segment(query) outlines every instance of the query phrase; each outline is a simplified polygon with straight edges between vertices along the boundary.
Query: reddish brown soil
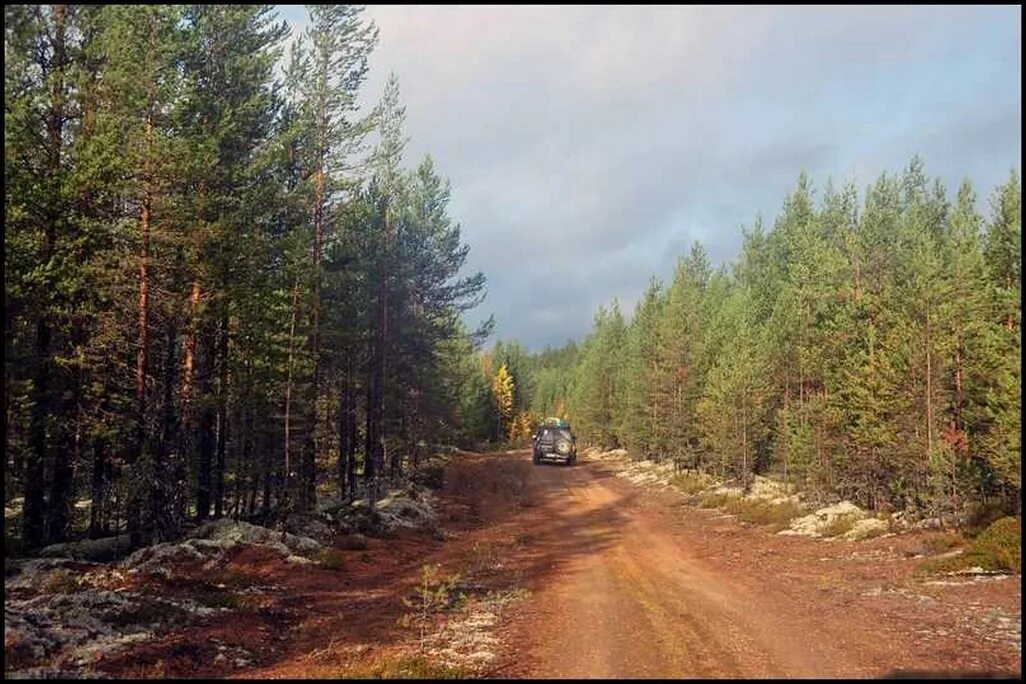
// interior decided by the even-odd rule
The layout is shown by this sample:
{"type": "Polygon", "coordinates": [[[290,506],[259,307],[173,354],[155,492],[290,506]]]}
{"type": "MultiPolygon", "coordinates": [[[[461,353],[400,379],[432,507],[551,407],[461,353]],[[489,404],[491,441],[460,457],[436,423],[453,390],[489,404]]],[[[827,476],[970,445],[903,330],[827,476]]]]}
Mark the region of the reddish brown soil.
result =
{"type": "Polygon", "coordinates": [[[216,582],[231,588],[264,587],[240,597],[234,609],[169,632],[97,664],[95,669],[124,677],[334,677],[359,673],[408,649],[412,634],[395,622],[406,611],[400,599],[416,584],[422,563],[439,563],[482,591],[520,586],[534,593],[508,608],[496,630],[504,649],[483,675],[505,677],[874,677],[900,672],[1022,674],[1018,632],[999,632],[994,626],[997,617],[1020,618],[1021,577],[954,586],[928,583],[952,579],[917,575],[923,535],[907,534],[854,543],[779,536],[711,511],[684,505],[680,493],[636,488],[598,462],[580,462],[577,467],[533,466],[527,453],[460,456],[447,471],[440,502],[446,539],[411,533],[387,540],[371,539],[367,550],[340,550],[341,569],[284,564],[276,554],[248,547],[215,575],[195,567],[173,582],[152,580],[153,590],[190,596],[216,582]]]}

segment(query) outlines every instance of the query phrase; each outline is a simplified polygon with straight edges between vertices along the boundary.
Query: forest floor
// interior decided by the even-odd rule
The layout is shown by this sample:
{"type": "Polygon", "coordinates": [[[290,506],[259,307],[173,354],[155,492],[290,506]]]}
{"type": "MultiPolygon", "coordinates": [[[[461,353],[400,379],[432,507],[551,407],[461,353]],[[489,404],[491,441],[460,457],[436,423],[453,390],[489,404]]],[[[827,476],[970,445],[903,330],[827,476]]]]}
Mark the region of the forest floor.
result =
{"type": "Polygon", "coordinates": [[[200,602],[213,586],[225,593],[222,608],[167,627],[146,640],[95,653],[90,662],[74,666],[80,675],[129,677],[311,677],[454,676],[499,677],[868,677],[938,674],[1021,676],[1021,575],[956,576],[926,575],[919,570],[925,533],[912,531],[853,542],[778,535],[715,510],[692,506],[678,489],[640,486],[615,475],[615,464],[583,457],[575,467],[532,465],[528,451],[491,454],[461,454],[449,463],[436,501],[440,530],[400,530],[388,538],[342,544],[320,563],[288,563],[266,547],[243,545],[216,572],[180,563],[171,579],[142,573],[120,576],[125,589],[200,602]],[[424,570],[435,565],[454,582],[444,587],[424,570]],[[432,607],[415,589],[427,579],[432,607]]]}

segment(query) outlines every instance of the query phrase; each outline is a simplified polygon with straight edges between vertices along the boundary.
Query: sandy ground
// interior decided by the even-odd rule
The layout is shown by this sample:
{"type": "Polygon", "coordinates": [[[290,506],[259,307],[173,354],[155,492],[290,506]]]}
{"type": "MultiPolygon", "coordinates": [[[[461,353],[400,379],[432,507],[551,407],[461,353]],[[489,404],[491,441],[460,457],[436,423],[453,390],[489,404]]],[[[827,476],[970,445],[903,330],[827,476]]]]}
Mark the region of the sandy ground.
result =
{"type": "MultiPolygon", "coordinates": [[[[368,672],[368,668],[411,651],[412,633],[396,623],[424,564],[439,563],[446,571],[462,573],[465,590],[478,597],[489,591],[529,590],[527,597],[511,602],[494,623],[471,672],[487,677],[875,677],[906,674],[1021,675],[1021,576],[984,580],[916,575],[921,541],[917,532],[850,543],[775,535],[722,514],[684,504],[682,494],[669,489],[642,489],[614,475],[605,463],[583,460],[575,467],[531,464],[528,451],[493,455],[461,455],[447,470],[439,500],[444,534],[406,533],[395,539],[371,540],[366,549],[340,550],[341,567],[292,566],[255,546],[243,551],[223,569],[220,583],[247,589],[235,609],[165,633],[94,664],[96,673],[140,677],[337,677],[368,672]]],[[[150,580],[154,591],[187,596],[202,582],[212,581],[197,569],[192,580],[150,580]]]]}

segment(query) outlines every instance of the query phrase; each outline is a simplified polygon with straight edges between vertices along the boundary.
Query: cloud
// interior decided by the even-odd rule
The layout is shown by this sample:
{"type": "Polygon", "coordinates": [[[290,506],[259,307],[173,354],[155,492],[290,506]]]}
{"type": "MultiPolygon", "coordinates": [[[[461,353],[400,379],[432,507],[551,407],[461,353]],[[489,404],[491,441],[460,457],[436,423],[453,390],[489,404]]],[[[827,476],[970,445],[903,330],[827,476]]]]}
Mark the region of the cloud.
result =
{"type": "Polygon", "coordinates": [[[880,172],[900,170],[916,152],[924,156],[928,170],[951,186],[968,173],[982,197],[1021,163],[1021,7],[863,7],[381,6],[366,9],[381,31],[363,96],[366,104],[377,100],[389,71],[397,72],[407,113],[407,163],[412,166],[427,152],[452,183],[451,212],[471,247],[467,270],[484,270],[490,290],[479,314],[496,313],[498,336],[517,338],[533,349],[587,334],[597,306],[617,296],[627,314],[653,276],[669,281],[678,256],[700,239],[715,265],[737,257],[743,225],[751,225],[758,213],[770,225],[801,170],[809,171],[816,186],[851,177],[863,188],[880,172]]]}

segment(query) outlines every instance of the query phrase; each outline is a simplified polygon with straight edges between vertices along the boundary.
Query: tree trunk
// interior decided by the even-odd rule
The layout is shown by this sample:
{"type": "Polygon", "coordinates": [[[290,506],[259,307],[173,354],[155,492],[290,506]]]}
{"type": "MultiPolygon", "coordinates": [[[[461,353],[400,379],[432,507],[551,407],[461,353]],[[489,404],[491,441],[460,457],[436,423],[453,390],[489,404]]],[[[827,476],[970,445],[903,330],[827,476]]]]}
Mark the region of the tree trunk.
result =
{"type": "Polygon", "coordinates": [[[229,325],[227,309],[227,303],[225,303],[220,322],[218,338],[219,377],[218,381],[217,424],[217,457],[214,475],[214,514],[216,518],[221,518],[224,510],[224,478],[226,462],[226,448],[229,425],[227,411],[229,392],[229,325]]]}
{"type": "MultiPolygon", "coordinates": [[[[46,466],[48,457],[46,421],[52,412],[50,380],[52,359],[52,335],[49,305],[40,308],[36,324],[35,369],[33,380],[33,405],[31,410],[29,431],[30,453],[26,469],[22,540],[24,549],[35,549],[45,544],[47,535],[46,466]]],[[[64,124],[64,107],[63,78],[53,78],[49,107],[44,117],[47,130],[47,170],[50,178],[55,178],[61,168],[64,124]]],[[[54,34],[50,42],[53,51],[52,72],[62,72],[67,62],[65,44],[65,6],[56,4],[53,8],[54,22],[54,34]]],[[[48,214],[44,220],[44,239],[42,264],[50,264],[55,252],[60,208],[55,201],[48,209],[48,214]]]]}
{"type": "Polygon", "coordinates": [[[205,355],[201,386],[202,406],[200,411],[199,430],[199,460],[197,474],[197,519],[202,520],[209,517],[211,505],[211,469],[215,445],[214,433],[216,412],[212,405],[216,400],[213,393],[213,378],[215,371],[216,350],[214,336],[208,326],[208,334],[204,336],[210,341],[205,347],[205,355]]]}
{"type": "Polygon", "coordinates": [[[348,437],[348,413],[347,374],[344,368],[339,378],[339,406],[337,418],[337,486],[339,499],[343,501],[346,495],[347,475],[347,458],[349,450],[348,437]]]}
{"type": "MultiPolygon", "coordinates": [[[[176,433],[177,456],[173,470],[175,487],[183,488],[188,479],[188,472],[194,451],[195,437],[197,429],[194,402],[194,387],[197,341],[200,319],[200,306],[202,290],[199,280],[194,278],[189,298],[187,332],[183,347],[183,356],[180,388],[179,393],[179,416],[176,433]]],[[[178,521],[183,521],[186,517],[188,505],[188,497],[185,492],[175,491],[174,518],[178,521]]]]}
{"type": "Polygon", "coordinates": [[[347,408],[346,419],[347,448],[346,455],[347,469],[346,476],[348,484],[348,490],[351,497],[355,495],[356,487],[357,410],[356,404],[355,381],[355,369],[352,351],[350,350],[346,357],[346,374],[345,378],[346,404],[347,408]]]}
{"type": "Polygon", "coordinates": [[[292,307],[289,338],[289,347],[287,369],[287,378],[285,394],[284,421],[284,495],[286,502],[290,501],[292,477],[291,448],[291,413],[293,382],[294,352],[298,306],[299,278],[298,274],[294,281],[292,297],[292,307]]]}
{"type": "Polygon", "coordinates": [[[92,540],[104,536],[103,525],[105,514],[106,485],[105,478],[107,468],[105,454],[105,442],[101,439],[96,439],[93,444],[93,462],[91,482],[91,497],[90,520],[88,535],[92,540]]]}
{"type": "Polygon", "coordinates": [[[156,446],[153,473],[150,490],[151,520],[153,527],[153,535],[156,540],[168,539],[173,536],[174,529],[177,525],[169,508],[169,494],[167,461],[168,451],[175,428],[174,403],[173,399],[175,382],[177,329],[173,317],[169,319],[166,331],[166,354],[164,367],[163,390],[162,394],[163,402],[161,426],[161,436],[156,446]]]}

